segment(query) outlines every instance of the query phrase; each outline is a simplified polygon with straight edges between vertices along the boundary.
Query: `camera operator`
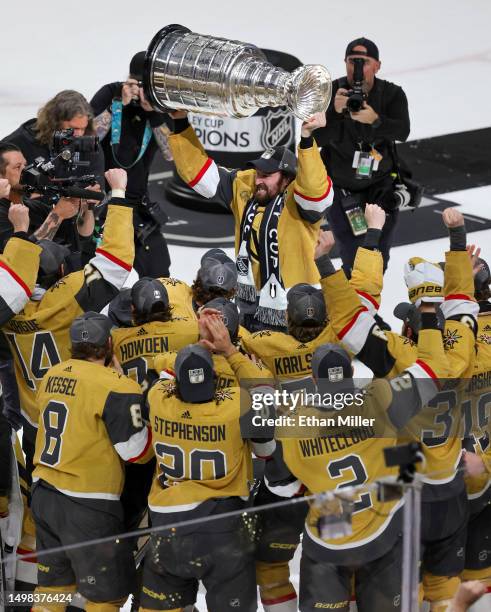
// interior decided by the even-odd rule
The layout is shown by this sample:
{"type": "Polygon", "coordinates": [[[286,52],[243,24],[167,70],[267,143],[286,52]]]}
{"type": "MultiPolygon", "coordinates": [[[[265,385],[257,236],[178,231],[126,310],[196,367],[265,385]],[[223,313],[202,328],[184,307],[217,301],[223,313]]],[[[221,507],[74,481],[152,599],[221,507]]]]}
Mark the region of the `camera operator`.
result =
{"type": "Polygon", "coordinates": [[[157,149],[160,149],[166,160],[171,160],[172,156],[167,143],[168,128],[165,121],[170,121],[166,114],[155,112],[144,96],[142,82],[143,65],[145,53],[140,51],[131,60],[127,82],[115,82],[104,85],[92,98],[91,104],[96,116],[94,122],[105,156],[106,168],[120,167],[126,169],[128,174],[127,197],[138,201],[139,205],[134,210],[135,241],[136,251],[134,266],[141,276],[162,277],[169,276],[170,259],[166,243],[162,233],[163,226],[167,220],[167,216],[160,203],[150,201],[148,193],[148,180],[150,167],[157,149]]]}
{"type": "Polygon", "coordinates": [[[61,197],[54,206],[49,205],[39,194],[31,194],[27,198],[23,193],[23,188],[21,184],[23,170],[26,166],[26,160],[20,149],[14,144],[7,142],[0,142],[0,252],[3,252],[6,243],[16,231],[15,216],[12,212],[12,203],[25,203],[28,207],[30,220],[28,233],[33,236],[36,240],[49,239],[71,246],[73,250],[78,250],[78,245],[82,248],[87,242],[90,244],[94,228],[94,217],[92,212],[87,209],[89,205],[85,202],[80,203],[79,198],[67,198],[61,197]],[[74,226],[70,220],[78,215],[76,229],[77,237],[74,237],[74,226]]]}
{"type": "MultiPolygon", "coordinates": [[[[92,184],[83,183],[84,188],[97,191],[103,186],[104,162],[104,155],[95,138],[86,138],[94,134],[92,109],[82,94],[72,90],[64,90],[51,99],[39,110],[37,118],[25,122],[2,141],[16,145],[24,157],[24,164],[32,164],[39,158],[52,162],[51,175],[59,179],[94,175],[92,184]],[[70,157],[68,161],[61,157],[61,144],[70,143],[63,151],[70,150],[70,157]],[[62,134],[59,130],[71,130],[62,134]]],[[[66,207],[67,202],[62,202],[55,214],[62,220],[72,218],[57,233],[56,241],[66,243],[72,251],[90,250],[94,220],[91,203],[84,202],[70,215],[66,207]],[[78,219],[73,218],[80,211],[78,219]],[[80,242],[80,236],[87,238],[80,242]]],[[[52,204],[43,196],[31,208],[46,207],[46,215],[42,209],[36,213],[31,209],[31,227],[37,230],[47,218],[52,204]]],[[[7,157],[14,157],[13,171],[17,173],[21,164],[18,150],[4,152],[7,157]]],[[[47,238],[54,229],[51,220],[43,230],[48,232],[47,238]]],[[[15,182],[19,184],[21,170],[15,182]]]]}
{"type": "Polygon", "coordinates": [[[363,243],[366,226],[363,216],[363,210],[366,202],[375,202],[385,210],[387,217],[380,242],[385,269],[387,265],[400,205],[409,205],[410,194],[396,179],[398,164],[394,157],[394,141],[406,141],[410,128],[407,99],[402,88],[390,82],[376,78],[381,65],[378,48],[373,42],[365,38],[359,38],[349,43],[345,51],[346,76],[333,81],[333,97],[326,113],[327,125],[313,134],[317,142],[322,148],[322,157],[334,185],[334,202],[327,214],[330,226],[335,235],[345,271],[349,276],[357,249],[363,243]]]}

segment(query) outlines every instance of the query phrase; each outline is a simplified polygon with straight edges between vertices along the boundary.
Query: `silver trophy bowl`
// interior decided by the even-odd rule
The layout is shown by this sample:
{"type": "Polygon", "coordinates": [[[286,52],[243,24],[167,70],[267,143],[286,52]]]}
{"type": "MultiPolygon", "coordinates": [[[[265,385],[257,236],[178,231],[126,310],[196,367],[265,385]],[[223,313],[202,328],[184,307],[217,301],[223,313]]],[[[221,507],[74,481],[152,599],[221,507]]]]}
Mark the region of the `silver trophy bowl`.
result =
{"type": "Polygon", "coordinates": [[[157,33],[151,42],[146,53],[143,81],[147,98],[155,109],[163,111],[174,110],[186,110],[204,114],[238,118],[253,115],[259,108],[285,106],[302,121],[319,112],[326,112],[331,97],[332,83],[329,72],[323,65],[304,65],[290,73],[269,63],[260,49],[250,44],[194,33],[182,26],[173,24],[165,27],[157,33]]]}

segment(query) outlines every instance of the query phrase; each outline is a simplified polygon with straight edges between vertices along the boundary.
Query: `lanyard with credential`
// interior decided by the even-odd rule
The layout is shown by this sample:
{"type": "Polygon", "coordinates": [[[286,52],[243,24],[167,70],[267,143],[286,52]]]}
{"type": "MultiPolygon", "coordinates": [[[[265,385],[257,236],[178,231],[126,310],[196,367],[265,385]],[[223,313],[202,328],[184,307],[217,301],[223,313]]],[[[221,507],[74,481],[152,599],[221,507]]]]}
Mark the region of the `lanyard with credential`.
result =
{"type": "Polygon", "coordinates": [[[120,144],[121,135],[122,115],[123,104],[121,99],[113,98],[111,108],[112,112],[111,135],[111,146],[114,159],[121,168],[126,169],[132,168],[143,156],[147,148],[152,136],[152,130],[148,119],[146,122],[142,142],[138,156],[131,164],[127,165],[122,164],[118,159],[115,150],[115,146],[120,144]]]}

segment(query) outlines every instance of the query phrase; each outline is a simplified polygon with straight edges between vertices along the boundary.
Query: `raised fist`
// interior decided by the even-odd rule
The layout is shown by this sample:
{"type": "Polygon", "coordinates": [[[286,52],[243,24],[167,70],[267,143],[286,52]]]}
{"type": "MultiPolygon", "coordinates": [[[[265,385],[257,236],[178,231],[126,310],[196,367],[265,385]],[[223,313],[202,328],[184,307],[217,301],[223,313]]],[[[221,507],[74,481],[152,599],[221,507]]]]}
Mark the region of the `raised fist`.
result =
{"type": "Polygon", "coordinates": [[[126,190],[127,182],[127,174],[126,170],[119,168],[112,168],[105,172],[105,177],[111,188],[113,190],[117,189],[126,190]]]}
{"type": "Polygon", "coordinates": [[[449,207],[444,210],[442,216],[444,224],[448,228],[452,228],[462,226],[464,226],[464,219],[462,214],[455,208],[449,207]]]}
{"type": "Polygon", "coordinates": [[[11,202],[8,213],[8,218],[10,222],[14,228],[14,232],[18,232],[20,231],[27,232],[29,227],[29,211],[28,207],[21,203],[17,204],[11,202]]]}
{"type": "Polygon", "coordinates": [[[329,254],[333,247],[335,243],[334,236],[332,231],[324,231],[320,230],[319,232],[317,244],[315,248],[314,255],[314,259],[317,259],[324,255],[329,254]]]}
{"type": "Polygon", "coordinates": [[[365,209],[365,218],[368,228],[375,229],[382,229],[385,223],[386,217],[386,213],[379,205],[375,204],[366,204],[365,209]]]}

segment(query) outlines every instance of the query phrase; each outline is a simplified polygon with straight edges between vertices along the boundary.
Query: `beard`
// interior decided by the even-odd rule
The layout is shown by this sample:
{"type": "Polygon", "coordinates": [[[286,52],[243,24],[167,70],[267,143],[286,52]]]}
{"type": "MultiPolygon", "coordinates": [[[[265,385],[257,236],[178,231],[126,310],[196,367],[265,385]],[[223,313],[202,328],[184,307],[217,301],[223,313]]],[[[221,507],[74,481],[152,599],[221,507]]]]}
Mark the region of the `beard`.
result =
{"type": "Polygon", "coordinates": [[[257,202],[261,204],[265,204],[269,202],[274,197],[269,191],[265,184],[259,183],[256,187],[254,193],[255,198],[257,202]]]}

